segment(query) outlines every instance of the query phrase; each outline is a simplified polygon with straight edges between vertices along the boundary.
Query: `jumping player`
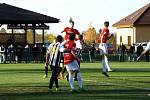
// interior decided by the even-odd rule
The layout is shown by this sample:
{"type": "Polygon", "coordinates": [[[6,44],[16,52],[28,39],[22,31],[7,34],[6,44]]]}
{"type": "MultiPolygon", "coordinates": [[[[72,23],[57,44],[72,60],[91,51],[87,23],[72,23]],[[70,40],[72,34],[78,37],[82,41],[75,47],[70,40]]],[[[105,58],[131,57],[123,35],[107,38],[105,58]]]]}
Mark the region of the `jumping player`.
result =
{"type": "Polygon", "coordinates": [[[107,21],[104,22],[104,27],[100,35],[99,40],[99,46],[100,52],[102,56],[102,74],[103,74],[108,77],[110,76],[106,73],[109,71],[111,71],[110,67],[108,63],[107,53],[108,55],[107,46],[107,40],[113,35],[109,33],[109,28],[108,30],[109,24],[109,22],[107,21]]]}
{"type": "Polygon", "coordinates": [[[139,60],[144,54],[150,50],[150,43],[149,41],[146,47],[142,53],[141,53],[139,57],[137,57],[137,61],[139,61],[139,60]]]}
{"type": "Polygon", "coordinates": [[[71,17],[69,21],[70,25],[71,26],[64,28],[64,29],[61,33],[65,32],[66,33],[65,36],[64,40],[67,41],[69,40],[69,36],[72,34],[79,35],[80,34],[78,30],[76,29],[74,29],[74,22],[71,17]]]}
{"type": "Polygon", "coordinates": [[[80,72],[80,70],[77,60],[79,61],[79,58],[75,55],[76,49],[76,43],[74,42],[75,38],[75,34],[71,34],[69,37],[69,41],[67,41],[64,45],[64,64],[66,67],[67,71],[69,74],[69,82],[71,89],[72,92],[76,91],[74,86],[74,82],[73,77],[75,72],[77,72],[77,78],[79,87],[81,91],[84,91],[82,80],[80,72]]]}

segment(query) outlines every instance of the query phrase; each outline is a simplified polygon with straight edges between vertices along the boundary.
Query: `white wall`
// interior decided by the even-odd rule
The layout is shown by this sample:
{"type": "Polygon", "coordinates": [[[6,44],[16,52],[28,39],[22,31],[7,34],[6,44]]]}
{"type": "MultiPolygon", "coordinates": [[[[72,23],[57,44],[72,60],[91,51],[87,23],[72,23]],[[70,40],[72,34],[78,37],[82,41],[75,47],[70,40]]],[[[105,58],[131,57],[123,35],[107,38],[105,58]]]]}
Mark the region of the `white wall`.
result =
{"type": "MultiPolygon", "coordinates": [[[[131,45],[133,42],[133,28],[121,28],[117,29],[116,37],[117,41],[117,45],[120,45],[120,36],[122,36],[122,41],[124,44],[128,44],[128,36],[131,36],[131,45]]],[[[135,35],[134,34],[134,36],[135,36],[135,35]]]]}

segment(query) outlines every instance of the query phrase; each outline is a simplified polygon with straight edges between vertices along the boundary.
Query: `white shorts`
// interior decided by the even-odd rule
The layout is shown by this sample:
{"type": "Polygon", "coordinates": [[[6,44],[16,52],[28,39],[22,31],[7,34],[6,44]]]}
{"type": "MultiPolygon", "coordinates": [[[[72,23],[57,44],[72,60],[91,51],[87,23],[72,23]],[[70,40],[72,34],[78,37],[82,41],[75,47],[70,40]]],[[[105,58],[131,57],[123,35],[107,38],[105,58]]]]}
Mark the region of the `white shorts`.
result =
{"type": "Polygon", "coordinates": [[[101,43],[99,44],[100,54],[108,54],[107,45],[107,43],[101,43]]]}
{"type": "Polygon", "coordinates": [[[74,60],[74,61],[70,63],[65,65],[68,72],[69,71],[71,70],[76,71],[74,70],[79,70],[79,66],[76,60],[74,60]]]}

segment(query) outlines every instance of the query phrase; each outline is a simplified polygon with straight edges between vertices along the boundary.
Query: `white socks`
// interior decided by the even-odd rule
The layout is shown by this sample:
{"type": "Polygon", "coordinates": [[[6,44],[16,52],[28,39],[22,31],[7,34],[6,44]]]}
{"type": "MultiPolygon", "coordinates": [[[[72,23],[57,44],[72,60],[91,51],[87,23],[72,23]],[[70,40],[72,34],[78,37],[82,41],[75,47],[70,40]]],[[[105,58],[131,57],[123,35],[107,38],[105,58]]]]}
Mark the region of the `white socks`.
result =
{"type": "MultiPolygon", "coordinates": [[[[73,80],[74,76],[74,75],[70,73],[72,72],[69,72],[69,83],[72,90],[74,90],[75,89],[74,84],[74,78],[73,80]]],[[[82,88],[83,88],[83,85],[81,75],[80,73],[77,73],[77,78],[79,87],[82,88]]]]}
{"type": "Polygon", "coordinates": [[[105,62],[106,61],[102,60],[102,72],[107,72],[107,68],[106,67],[105,62]]]}
{"type": "Polygon", "coordinates": [[[107,70],[110,71],[111,71],[108,61],[108,60],[107,56],[104,55],[105,62],[107,70]]]}
{"type": "Polygon", "coordinates": [[[70,71],[69,73],[68,71],[69,75],[69,83],[72,90],[76,88],[74,88],[74,83],[73,76],[70,71]]]}
{"type": "Polygon", "coordinates": [[[77,73],[77,78],[79,87],[82,88],[83,88],[82,80],[81,75],[81,73],[77,73]]]}

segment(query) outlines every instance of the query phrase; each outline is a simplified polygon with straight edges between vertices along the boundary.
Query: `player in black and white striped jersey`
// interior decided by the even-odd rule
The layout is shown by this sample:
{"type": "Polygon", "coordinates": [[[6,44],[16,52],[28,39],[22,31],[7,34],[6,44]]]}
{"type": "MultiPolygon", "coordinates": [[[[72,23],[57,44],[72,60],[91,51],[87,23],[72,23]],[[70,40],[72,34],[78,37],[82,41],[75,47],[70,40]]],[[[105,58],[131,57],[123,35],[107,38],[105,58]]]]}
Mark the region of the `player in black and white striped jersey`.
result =
{"type": "Polygon", "coordinates": [[[62,59],[62,55],[63,53],[61,51],[61,43],[63,40],[63,39],[61,35],[58,35],[56,39],[56,43],[55,43],[49,48],[49,52],[47,52],[46,57],[46,65],[50,64],[48,65],[50,65],[52,69],[52,73],[49,84],[49,89],[53,89],[52,88],[55,81],[56,89],[56,91],[59,87],[58,83],[58,79],[57,78],[60,72],[60,63],[62,59]]]}

